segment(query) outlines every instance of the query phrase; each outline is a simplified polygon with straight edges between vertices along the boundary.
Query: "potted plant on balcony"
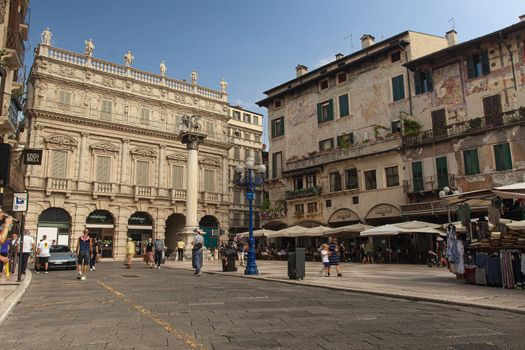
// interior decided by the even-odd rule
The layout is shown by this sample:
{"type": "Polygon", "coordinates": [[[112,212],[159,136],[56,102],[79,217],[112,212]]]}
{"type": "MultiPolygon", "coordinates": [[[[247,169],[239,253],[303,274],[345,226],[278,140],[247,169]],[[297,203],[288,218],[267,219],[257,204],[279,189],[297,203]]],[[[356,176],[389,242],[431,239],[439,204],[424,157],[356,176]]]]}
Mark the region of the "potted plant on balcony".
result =
{"type": "Polygon", "coordinates": [[[418,133],[421,129],[422,127],[421,123],[417,120],[411,119],[404,119],[403,124],[404,130],[404,134],[407,135],[414,135],[418,133]]]}
{"type": "Polygon", "coordinates": [[[478,117],[469,120],[469,125],[471,129],[478,129],[480,128],[482,123],[482,119],[478,117]]]}

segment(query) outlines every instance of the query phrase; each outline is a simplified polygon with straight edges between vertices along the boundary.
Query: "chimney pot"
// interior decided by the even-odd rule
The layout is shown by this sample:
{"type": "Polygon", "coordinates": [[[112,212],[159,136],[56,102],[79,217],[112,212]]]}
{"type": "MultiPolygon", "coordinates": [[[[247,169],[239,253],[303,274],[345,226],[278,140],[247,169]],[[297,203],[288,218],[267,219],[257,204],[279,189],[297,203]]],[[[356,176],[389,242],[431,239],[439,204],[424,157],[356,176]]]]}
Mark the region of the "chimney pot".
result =
{"type": "Polygon", "coordinates": [[[446,36],[448,44],[449,47],[458,44],[457,32],[455,30],[451,30],[447,32],[446,31],[446,36]]]}
{"type": "Polygon", "coordinates": [[[308,72],[308,67],[300,64],[298,65],[297,65],[295,69],[296,69],[296,76],[299,77],[303,75],[308,72]]]}
{"type": "Polygon", "coordinates": [[[337,53],[335,56],[336,60],[338,60],[344,57],[345,56],[341,53],[337,53]]]}
{"type": "Polygon", "coordinates": [[[520,16],[519,17],[520,21],[525,21],[525,14],[524,14],[520,16]]]}
{"type": "Polygon", "coordinates": [[[362,46],[363,49],[368,47],[374,45],[374,43],[375,37],[369,34],[365,34],[360,38],[362,46]]]}

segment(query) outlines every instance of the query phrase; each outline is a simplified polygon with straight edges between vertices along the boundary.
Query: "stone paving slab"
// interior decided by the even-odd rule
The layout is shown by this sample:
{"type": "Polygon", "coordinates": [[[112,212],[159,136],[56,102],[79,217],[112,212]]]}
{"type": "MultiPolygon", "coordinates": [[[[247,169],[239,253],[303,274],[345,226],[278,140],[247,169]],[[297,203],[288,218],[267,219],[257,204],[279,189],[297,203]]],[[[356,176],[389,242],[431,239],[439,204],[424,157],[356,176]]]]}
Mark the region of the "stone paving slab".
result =
{"type": "Polygon", "coordinates": [[[12,281],[2,281],[0,284],[0,326],[9,313],[23,296],[26,290],[30,284],[32,278],[31,271],[27,271],[25,277],[22,282],[18,283],[13,281],[14,279],[16,282],[17,275],[12,276],[12,281]]]}
{"type": "MultiPolygon", "coordinates": [[[[290,280],[287,276],[287,261],[258,261],[259,276],[244,276],[244,267],[239,267],[236,272],[223,272],[219,261],[206,261],[202,272],[217,274],[261,279],[285,283],[304,285],[357,292],[381,296],[403,298],[420,301],[439,302],[444,303],[504,310],[525,313],[525,290],[512,290],[495,287],[482,286],[466,284],[463,280],[458,280],[445,268],[431,268],[419,265],[389,264],[368,264],[350,263],[340,264],[343,277],[334,277],[336,271],[332,271],[332,277],[323,277],[319,272],[321,268],[320,263],[306,262],[306,275],[304,280],[290,280]]],[[[165,267],[192,270],[191,262],[166,261],[165,267]]]]}

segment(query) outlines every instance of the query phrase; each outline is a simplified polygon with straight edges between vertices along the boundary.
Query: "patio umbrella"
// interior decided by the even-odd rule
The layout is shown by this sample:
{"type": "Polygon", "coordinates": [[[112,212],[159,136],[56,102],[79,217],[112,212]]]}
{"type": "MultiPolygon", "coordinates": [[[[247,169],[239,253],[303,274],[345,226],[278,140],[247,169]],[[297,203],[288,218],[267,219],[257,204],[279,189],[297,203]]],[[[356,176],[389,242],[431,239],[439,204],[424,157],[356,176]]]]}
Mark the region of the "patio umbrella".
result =
{"type": "Polygon", "coordinates": [[[303,232],[308,229],[306,227],[296,226],[292,226],[287,228],[276,231],[275,231],[267,236],[269,238],[293,237],[296,237],[291,235],[299,232],[303,232]]]}
{"type": "Polygon", "coordinates": [[[356,224],[348,225],[340,227],[327,230],[324,234],[324,236],[329,236],[347,233],[359,233],[365,230],[367,230],[372,228],[375,226],[366,225],[359,223],[356,224]]]}
{"type": "Polygon", "coordinates": [[[522,183],[517,183],[510,185],[497,187],[493,188],[493,193],[499,197],[503,199],[525,199],[525,182],[520,182],[522,183]]]}
{"type": "Polygon", "coordinates": [[[441,225],[422,221],[414,220],[412,221],[405,222],[393,224],[391,225],[405,229],[414,229],[427,228],[431,228],[436,229],[441,227],[441,225]]]}
{"type": "MultiPolygon", "coordinates": [[[[253,237],[267,237],[277,231],[266,229],[260,229],[258,230],[254,230],[253,233],[253,237]]],[[[239,235],[244,238],[249,237],[249,232],[243,232],[239,234],[239,235]]]]}
{"type": "Polygon", "coordinates": [[[326,226],[315,226],[317,227],[312,227],[307,229],[304,233],[297,237],[307,237],[305,236],[312,237],[320,237],[324,235],[327,231],[331,230],[331,228],[326,226]]]}
{"type": "Polygon", "coordinates": [[[525,230],[525,220],[520,220],[522,221],[513,221],[509,223],[506,223],[506,227],[507,226],[512,229],[517,230],[525,230]]]}
{"type": "Polygon", "coordinates": [[[411,228],[409,229],[403,228],[393,225],[388,224],[388,225],[379,226],[374,228],[363,231],[359,234],[363,237],[374,236],[390,236],[408,233],[425,233],[439,235],[444,235],[444,233],[432,228],[427,227],[415,228],[411,228]]]}

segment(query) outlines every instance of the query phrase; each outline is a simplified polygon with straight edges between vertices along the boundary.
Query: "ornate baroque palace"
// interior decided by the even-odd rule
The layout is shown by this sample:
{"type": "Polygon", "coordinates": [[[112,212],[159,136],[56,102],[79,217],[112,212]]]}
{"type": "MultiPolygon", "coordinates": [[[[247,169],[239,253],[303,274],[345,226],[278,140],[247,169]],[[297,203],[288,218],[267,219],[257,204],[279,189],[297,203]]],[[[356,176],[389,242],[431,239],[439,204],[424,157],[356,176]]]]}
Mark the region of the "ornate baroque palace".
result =
{"type": "Polygon", "coordinates": [[[182,143],[180,132],[187,115],[192,117],[204,139],[198,147],[198,166],[194,169],[198,184],[190,186],[198,188],[193,195],[197,196],[196,224],[204,230],[207,246],[217,245],[219,228],[228,230],[229,187],[228,182],[228,151],[231,146],[228,133],[229,110],[225,80],[220,81],[220,91],[198,86],[198,72],[192,71],[190,82],[168,78],[164,61],[160,65],[160,75],[144,72],[132,67],[134,57],[130,51],[124,56],[124,66],[92,57],[95,47],[91,40],[86,40],[84,54],[67,51],[51,46],[51,32],[47,28],[42,34],[42,41],[35,50],[34,62],[29,76],[27,112],[30,149],[43,149],[43,164],[28,166],[26,181],[30,202],[26,227],[40,236],[46,233],[59,243],[72,245],[85,227],[94,235],[104,240],[103,257],[118,257],[124,254],[126,238],[131,237],[139,243],[150,237],[165,238],[169,251],[173,249],[181,231],[187,225],[186,186],[195,180],[187,178],[188,148],[182,143]]]}

